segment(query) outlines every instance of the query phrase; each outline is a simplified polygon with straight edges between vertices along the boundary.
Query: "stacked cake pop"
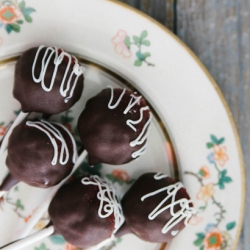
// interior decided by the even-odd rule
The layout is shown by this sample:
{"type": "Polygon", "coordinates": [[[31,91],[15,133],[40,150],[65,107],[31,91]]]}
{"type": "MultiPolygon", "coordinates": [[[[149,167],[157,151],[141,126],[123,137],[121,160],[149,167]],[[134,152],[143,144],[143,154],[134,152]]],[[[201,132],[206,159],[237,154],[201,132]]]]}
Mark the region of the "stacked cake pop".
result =
{"type": "MultiPolygon", "coordinates": [[[[79,65],[78,61],[75,57],[64,51],[55,47],[46,47],[42,45],[39,47],[31,48],[23,53],[17,62],[15,69],[13,96],[20,102],[22,110],[17,118],[4,137],[1,144],[1,154],[8,146],[8,154],[6,164],[10,171],[0,187],[0,191],[5,191],[9,189],[19,181],[23,181],[33,186],[44,187],[49,187],[57,184],[70,173],[77,157],[75,142],[68,130],[59,124],[54,124],[43,121],[38,122],[28,121],[24,123],[22,122],[30,112],[41,112],[46,116],[58,113],[67,110],[71,107],[80,99],[83,89],[83,76],[84,68],[79,65]],[[72,163],[68,160],[74,154],[72,163]],[[64,154],[66,154],[66,158],[63,161],[64,154]],[[58,155],[60,155],[60,159],[57,161],[58,155]],[[62,168],[58,165],[64,165],[62,168]]],[[[1,192],[2,196],[5,193],[1,192]]]]}

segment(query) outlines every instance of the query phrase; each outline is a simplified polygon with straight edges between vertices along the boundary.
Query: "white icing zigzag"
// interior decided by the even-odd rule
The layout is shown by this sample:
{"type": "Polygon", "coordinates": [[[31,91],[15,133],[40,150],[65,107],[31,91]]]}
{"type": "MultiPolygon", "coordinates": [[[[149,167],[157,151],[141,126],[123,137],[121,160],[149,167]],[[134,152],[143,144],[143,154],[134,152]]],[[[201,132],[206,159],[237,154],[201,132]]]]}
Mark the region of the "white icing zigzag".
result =
{"type": "Polygon", "coordinates": [[[169,176],[165,174],[165,175],[160,172],[159,172],[154,175],[154,179],[157,180],[163,179],[168,177],[169,176]]]}
{"type": "Polygon", "coordinates": [[[100,205],[98,210],[98,214],[100,218],[106,218],[110,216],[113,212],[115,219],[115,229],[114,233],[118,230],[124,221],[123,213],[122,212],[122,208],[120,204],[117,200],[116,195],[115,197],[116,192],[112,184],[107,180],[101,180],[98,176],[94,175],[95,176],[88,177],[84,177],[82,180],[82,184],[87,185],[94,185],[98,186],[99,190],[97,197],[100,201],[100,205]],[[103,204],[106,203],[105,205],[103,204]]]}
{"type": "MultiPolygon", "coordinates": [[[[148,120],[145,124],[141,132],[137,138],[133,141],[130,142],[130,146],[133,147],[143,144],[146,140],[148,136],[149,132],[149,127],[152,119],[151,112],[149,112],[149,118],[148,120]]],[[[143,117],[143,112],[147,110],[151,111],[147,105],[146,107],[142,107],[140,110],[140,117],[138,120],[134,121],[130,119],[126,121],[126,124],[132,129],[136,132],[138,131],[134,125],[138,124],[142,121],[143,117]]],[[[108,86],[111,90],[111,97],[108,106],[109,109],[113,109],[117,107],[121,101],[126,91],[124,88],[121,94],[115,104],[112,105],[114,95],[114,91],[113,87],[109,86],[108,86]]],[[[132,94],[131,95],[131,99],[123,113],[123,114],[127,114],[133,107],[134,106],[139,103],[142,97],[143,96],[136,96],[132,94]]],[[[147,146],[147,142],[145,145],[138,150],[132,153],[132,158],[136,158],[144,154],[147,146]]]]}
{"type": "MultiPolygon", "coordinates": [[[[154,219],[161,213],[168,209],[170,209],[170,214],[171,212],[172,217],[164,226],[162,229],[162,233],[165,234],[175,226],[181,221],[185,219],[184,223],[187,226],[189,220],[192,216],[192,215],[196,213],[196,210],[192,207],[189,205],[193,202],[192,201],[185,198],[183,198],[179,200],[175,200],[177,192],[182,188],[183,188],[183,184],[179,182],[174,184],[173,184],[150,193],[141,197],[141,201],[143,201],[149,197],[153,196],[166,191],[167,195],[148,216],[149,220],[153,220],[154,219]],[[182,208],[178,211],[174,213],[174,207],[178,205],[182,208]],[[165,206],[164,205],[165,202],[169,201],[170,199],[170,204],[165,206]]],[[[160,173],[158,173],[154,175],[154,180],[158,180],[162,179],[168,176],[160,173]]],[[[171,231],[171,235],[173,236],[177,235],[179,231],[175,230],[176,231],[171,231]]]]}
{"type": "Polygon", "coordinates": [[[27,126],[34,127],[38,129],[46,134],[50,140],[53,146],[54,150],[54,155],[51,164],[54,165],[58,162],[58,158],[59,158],[59,164],[64,165],[68,162],[69,158],[69,150],[67,144],[64,139],[61,133],[53,124],[55,124],[59,126],[67,132],[72,142],[73,148],[73,153],[72,162],[75,163],[78,157],[76,144],[74,138],[66,128],[60,124],[54,122],[50,123],[44,120],[40,121],[27,121],[26,124],[27,126]],[[58,147],[57,143],[55,139],[55,138],[61,142],[61,146],[60,157],[58,157],[58,147]]]}
{"type": "Polygon", "coordinates": [[[80,75],[84,73],[84,68],[78,64],[78,60],[73,56],[66,52],[61,49],[59,49],[56,47],[47,47],[42,60],[41,72],[38,78],[35,77],[35,68],[40,51],[46,46],[42,45],[38,48],[32,67],[32,75],[34,82],[39,83],[41,82],[41,87],[42,85],[43,90],[48,92],[51,91],[54,85],[57,72],[59,66],[62,62],[65,56],[66,57],[68,58],[68,62],[63,79],[61,83],[60,90],[60,94],[65,98],[64,102],[67,103],[72,96],[78,79],[80,75]],[[51,59],[54,54],[55,54],[54,65],[55,65],[51,81],[49,87],[46,87],[44,80],[48,65],[51,59]],[[70,75],[65,88],[65,81],[71,64],[72,58],[74,59],[74,63],[73,70],[70,74],[70,75]],[[71,86],[71,90],[70,90],[70,86],[73,75],[75,75],[75,79],[73,85],[71,86]],[[67,97],[67,95],[68,90],[70,92],[67,97]]]}

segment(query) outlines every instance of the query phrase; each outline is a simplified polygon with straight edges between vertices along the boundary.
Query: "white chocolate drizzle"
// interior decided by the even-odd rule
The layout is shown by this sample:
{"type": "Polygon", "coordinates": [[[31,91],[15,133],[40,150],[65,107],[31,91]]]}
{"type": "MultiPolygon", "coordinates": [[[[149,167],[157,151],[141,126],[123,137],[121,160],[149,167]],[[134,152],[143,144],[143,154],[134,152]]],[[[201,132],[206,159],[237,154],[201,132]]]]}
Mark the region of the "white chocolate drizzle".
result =
{"type": "MultiPolygon", "coordinates": [[[[129,103],[127,107],[124,111],[124,112],[122,113],[127,114],[134,105],[139,104],[140,100],[142,97],[143,96],[136,96],[132,94],[131,95],[132,98],[131,98],[129,103]]],[[[148,106],[147,108],[149,109],[148,106]]]]}
{"type": "Polygon", "coordinates": [[[94,185],[98,186],[99,190],[98,194],[97,192],[97,197],[100,201],[100,205],[98,210],[98,214],[100,218],[106,218],[110,216],[112,214],[114,214],[115,222],[115,231],[118,230],[124,221],[121,204],[118,202],[116,196],[115,197],[116,192],[113,186],[108,180],[103,180],[101,179],[96,175],[89,177],[84,177],[82,180],[82,184],[87,185],[94,185]]]}
{"type": "Polygon", "coordinates": [[[154,177],[155,180],[159,180],[165,178],[167,178],[169,176],[165,174],[165,176],[163,173],[159,172],[155,174],[154,177]]]}
{"type": "Polygon", "coordinates": [[[34,127],[38,129],[46,134],[50,140],[54,149],[54,155],[51,162],[52,165],[56,165],[58,161],[58,157],[59,158],[59,162],[61,165],[65,165],[69,160],[69,151],[68,146],[60,131],[54,126],[52,125],[54,124],[59,126],[67,132],[71,140],[73,147],[73,151],[72,162],[75,163],[78,157],[76,145],[75,141],[69,131],[64,127],[61,124],[53,122],[54,123],[50,123],[44,120],[40,120],[42,121],[27,121],[26,124],[27,126],[34,127]],[[58,156],[58,145],[56,141],[56,139],[60,141],[61,145],[60,156],[58,156]]]}
{"type": "Polygon", "coordinates": [[[109,87],[110,87],[112,91],[111,92],[111,96],[110,100],[108,104],[108,108],[111,109],[115,109],[119,104],[122,99],[122,98],[126,91],[126,89],[123,89],[123,90],[120,96],[116,102],[116,103],[112,105],[114,93],[113,94],[113,89],[110,85],[109,87]]]}
{"type": "MultiPolygon", "coordinates": [[[[133,147],[143,144],[147,139],[149,133],[149,129],[152,118],[151,112],[149,112],[149,118],[145,124],[141,132],[136,139],[130,142],[130,146],[133,147]]],[[[130,128],[137,132],[135,125],[139,124],[143,119],[143,115],[144,111],[150,110],[148,106],[147,106],[140,108],[140,115],[139,119],[134,121],[130,119],[127,120],[126,123],[130,128]]],[[[126,108],[123,113],[123,114],[127,114],[136,104],[140,104],[140,99],[141,101],[142,96],[137,96],[133,94],[130,94],[131,98],[126,108]]],[[[121,101],[126,91],[126,89],[124,88],[118,99],[115,104],[112,105],[114,94],[114,90],[112,86],[108,86],[111,90],[111,97],[108,106],[109,109],[113,109],[117,107],[121,101]]],[[[145,145],[138,150],[132,153],[131,158],[136,158],[144,154],[147,146],[147,142],[145,145]]]]}
{"type": "Polygon", "coordinates": [[[174,230],[170,232],[172,233],[171,234],[172,236],[176,236],[179,232],[179,230],[174,230]]]}
{"type": "Polygon", "coordinates": [[[129,126],[136,132],[137,130],[133,125],[134,123],[134,125],[138,124],[142,121],[143,117],[143,111],[148,110],[149,110],[149,107],[147,106],[145,107],[144,107],[140,109],[140,118],[136,121],[134,121],[130,119],[126,121],[126,124],[129,126]]]}
{"type": "Polygon", "coordinates": [[[32,73],[33,81],[37,83],[41,82],[41,86],[43,90],[47,92],[51,91],[54,85],[57,72],[59,66],[62,62],[65,56],[68,60],[68,63],[61,83],[60,88],[60,93],[64,98],[65,96],[64,102],[67,103],[72,96],[77,83],[78,78],[83,74],[85,69],[81,66],[78,63],[78,61],[76,57],[72,56],[68,53],[56,47],[47,47],[44,54],[42,61],[41,69],[40,74],[38,78],[36,78],[35,73],[35,69],[38,57],[40,52],[46,46],[42,45],[38,48],[32,67],[32,73]],[[48,65],[53,55],[55,55],[54,64],[55,65],[53,73],[49,87],[46,87],[44,80],[48,65]],[[72,59],[73,57],[74,63],[73,70],[72,70],[65,87],[65,81],[69,71],[71,65],[72,59]],[[75,75],[75,79],[70,90],[71,81],[74,75],[75,75]],[[69,90],[69,95],[68,93],[69,90]]]}
{"type": "MultiPolygon", "coordinates": [[[[179,200],[175,200],[177,192],[182,188],[183,188],[183,184],[179,182],[174,184],[173,184],[150,193],[145,195],[141,197],[141,201],[143,201],[148,198],[150,197],[166,191],[167,195],[148,216],[148,220],[153,220],[161,213],[168,209],[170,210],[170,213],[172,217],[164,226],[161,231],[164,235],[168,232],[181,221],[185,219],[184,223],[187,227],[189,219],[196,213],[196,211],[192,206],[191,208],[192,201],[185,198],[183,198],[179,200]],[[174,209],[176,205],[178,205],[182,208],[178,211],[174,213],[174,209]],[[169,205],[164,206],[164,203],[168,201],[170,201],[169,205]]],[[[157,180],[167,177],[167,175],[164,175],[160,173],[158,173],[154,175],[154,179],[157,180]]],[[[179,231],[177,230],[173,230],[172,229],[171,234],[173,236],[177,235],[179,231]]]]}

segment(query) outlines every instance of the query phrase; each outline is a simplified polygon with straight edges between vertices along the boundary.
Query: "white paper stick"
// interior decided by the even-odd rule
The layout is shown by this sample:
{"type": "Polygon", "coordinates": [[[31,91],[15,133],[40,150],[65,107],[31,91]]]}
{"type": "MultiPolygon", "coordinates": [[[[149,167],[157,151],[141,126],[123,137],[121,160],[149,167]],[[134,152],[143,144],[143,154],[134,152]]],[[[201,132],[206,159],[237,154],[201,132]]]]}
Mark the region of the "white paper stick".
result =
{"type": "Polygon", "coordinates": [[[8,144],[9,135],[10,136],[14,128],[18,125],[26,118],[29,113],[25,113],[21,111],[11,126],[8,130],[3,139],[2,142],[0,150],[0,154],[1,156],[6,149],[8,144]]]}
{"type": "Polygon", "coordinates": [[[0,191],[0,198],[3,197],[6,192],[7,191],[0,191]]]}
{"type": "Polygon", "coordinates": [[[47,200],[51,200],[61,186],[66,183],[73,174],[77,169],[86,157],[87,156],[87,152],[85,149],[77,159],[75,165],[74,165],[70,174],[58,184],[56,186],[52,187],[49,189],[49,193],[45,201],[47,200]]]}
{"type": "Polygon", "coordinates": [[[45,238],[48,236],[49,236],[54,233],[54,228],[55,227],[51,226],[50,227],[43,229],[40,231],[34,234],[29,236],[24,239],[22,239],[7,246],[0,249],[9,250],[17,250],[22,249],[45,238]]]}

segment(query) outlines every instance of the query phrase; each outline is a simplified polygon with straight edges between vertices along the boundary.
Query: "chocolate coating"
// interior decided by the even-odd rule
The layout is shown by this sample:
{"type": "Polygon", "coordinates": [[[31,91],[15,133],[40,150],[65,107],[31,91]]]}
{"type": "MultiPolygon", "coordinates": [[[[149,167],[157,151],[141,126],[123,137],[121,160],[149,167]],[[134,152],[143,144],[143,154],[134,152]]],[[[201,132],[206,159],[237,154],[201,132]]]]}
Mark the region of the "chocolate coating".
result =
{"type": "MultiPolygon", "coordinates": [[[[78,79],[77,84],[75,88],[74,93],[67,103],[64,102],[65,98],[60,93],[59,89],[68,63],[68,59],[64,58],[61,64],[59,65],[55,80],[55,83],[51,91],[47,92],[41,88],[41,83],[37,83],[33,81],[32,72],[32,67],[35,56],[38,48],[36,47],[28,50],[23,53],[16,63],[13,94],[16,99],[20,102],[22,111],[25,112],[39,112],[47,114],[56,114],[69,109],[71,107],[80,99],[83,89],[83,74],[78,79]]],[[[55,55],[53,55],[48,65],[44,80],[46,86],[48,87],[50,84],[53,72],[55,67],[54,62],[55,55]]],[[[36,65],[35,70],[35,76],[38,78],[41,70],[42,61],[46,48],[43,48],[40,52],[36,65]]],[[[65,82],[66,83],[69,77],[75,63],[72,63],[68,72],[65,82]]],[[[74,75],[71,81],[71,87],[74,82],[75,77],[74,75]]]]}
{"type": "Polygon", "coordinates": [[[89,247],[97,244],[110,237],[114,231],[115,219],[113,214],[106,218],[99,218],[98,212],[100,201],[97,197],[99,190],[98,186],[94,185],[85,185],[81,183],[82,177],[77,179],[73,182],[62,187],[59,190],[51,202],[48,210],[55,229],[55,233],[62,234],[67,241],[72,244],[81,248],[89,247]]]}
{"type": "MultiPolygon", "coordinates": [[[[141,132],[150,115],[149,109],[143,112],[143,118],[140,123],[135,125],[137,129],[136,132],[125,123],[130,119],[134,121],[138,120],[140,117],[140,108],[147,106],[145,101],[143,98],[126,114],[123,113],[127,107],[131,99],[130,95],[134,93],[128,90],[127,89],[121,101],[117,107],[113,109],[109,109],[108,106],[111,96],[111,89],[104,89],[99,94],[88,100],[85,108],[81,114],[78,121],[78,129],[80,137],[84,147],[87,151],[89,155],[89,161],[91,165],[102,163],[112,164],[114,165],[127,163],[133,160],[131,154],[141,148],[146,142],[146,141],[141,145],[137,145],[133,147],[130,146],[130,142],[136,139],[141,132]]],[[[124,89],[114,89],[114,97],[112,103],[115,104],[124,89]]]]}
{"type": "MultiPolygon", "coordinates": [[[[172,178],[168,177],[159,180],[155,180],[154,177],[155,173],[146,173],[139,177],[138,179],[132,186],[124,196],[122,200],[122,206],[126,223],[135,235],[146,241],[153,242],[166,242],[170,240],[174,237],[170,231],[181,230],[185,227],[184,220],[182,220],[169,231],[165,235],[161,231],[164,226],[172,217],[169,209],[166,210],[159,214],[155,219],[151,220],[148,219],[148,216],[167,195],[166,191],[157,194],[145,199],[142,203],[141,198],[145,195],[160,189],[176,183],[172,178]]],[[[185,188],[182,188],[177,192],[175,200],[179,200],[183,198],[190,199],[189,195],[187,193],[185,188]]],[[[176,205],[174,208],[174,213],[181,209],[180,205],[176,205]]],[[[164,203],[164,207],[171,203],[171,199],[169,199],[164,203]]],[[[119,234],[119,231],[116,233],[119,234]]]]}
{"type": "MultiPolygon", "coordinates": [[[[73,146],[70,138],[66,131],[57,125],[54,125],[61,133],[64,138],[69,149],[69,161],[64,165],[60,165],[59,159],[55,165],[51,164],[54,153],[54,149],[48,136],[43,132],[36,128],[28,126],[24,122],[15,127],[9,139],[8,154],[6,160],[6,164],[11,174],[15,178],[32,186],[43,188],[47,188],[56,185],[62,180],[71,172],[73,165],[72,159],[73,153],[73,146]]],[[[60,156],[61,145],[57,139],[56,140],[58,147],[58,153],[60,156]]]]}

